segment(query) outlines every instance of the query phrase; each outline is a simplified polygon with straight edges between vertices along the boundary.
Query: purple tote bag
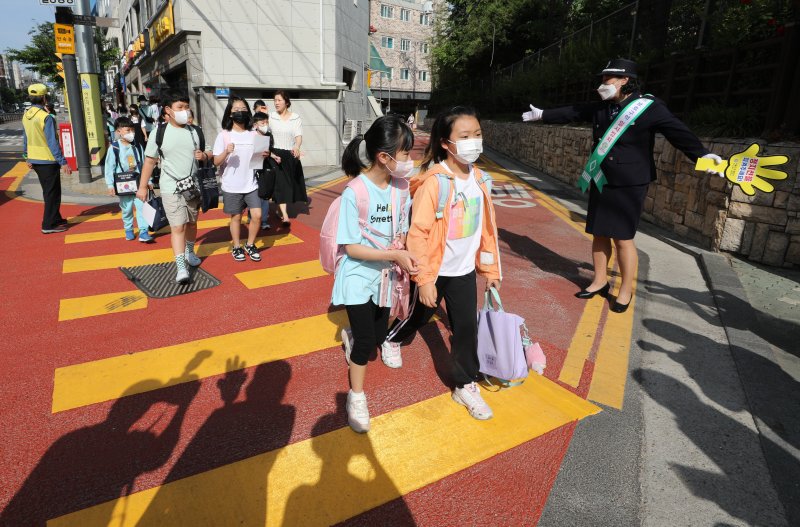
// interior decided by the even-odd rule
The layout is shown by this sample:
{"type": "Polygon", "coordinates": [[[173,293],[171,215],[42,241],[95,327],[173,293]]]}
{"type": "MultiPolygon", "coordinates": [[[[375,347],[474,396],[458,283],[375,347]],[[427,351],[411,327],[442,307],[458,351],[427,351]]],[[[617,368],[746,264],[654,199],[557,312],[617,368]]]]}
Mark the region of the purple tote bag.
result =
{"type": "Polygon", "coordinates": [[[505,312],[502,306],[498,291],[492,287],[485,295],[484,305],[478,314],[478,353],[480,365],[480,372],[487,376],[492,376],[506,384],[513,379],[524,379],[528,374],[528,368],[522,342],[521,328],[524,324],[524,319],[517,315],[505,312]]]}

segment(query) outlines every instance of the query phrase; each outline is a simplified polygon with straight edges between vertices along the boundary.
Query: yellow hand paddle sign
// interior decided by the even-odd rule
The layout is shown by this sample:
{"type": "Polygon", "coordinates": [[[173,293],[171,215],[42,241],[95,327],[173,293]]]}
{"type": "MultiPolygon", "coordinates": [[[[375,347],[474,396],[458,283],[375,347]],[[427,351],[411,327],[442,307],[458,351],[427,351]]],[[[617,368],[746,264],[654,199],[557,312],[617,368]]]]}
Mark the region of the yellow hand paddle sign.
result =
{"type": "Polygon", "coordinates": [[[755,189],[768,193],[773,192],[775,187],[766,179],[777,180],[782,180],[788,177],[786,172],[764,168],[768,166],[782,165],[788,162],[788,157],[783,155],[762,157],[757,157],[760,145],[753,143],[745,150],[732,156],[728,161],[723,161],[716,165],[712,159],[702,158],[697,160],[695,169],[703,171],[710,169],[725,173],[725,177],[734,184],[739,185],[744,193],[751,196],[755,194],[755,189]]]}

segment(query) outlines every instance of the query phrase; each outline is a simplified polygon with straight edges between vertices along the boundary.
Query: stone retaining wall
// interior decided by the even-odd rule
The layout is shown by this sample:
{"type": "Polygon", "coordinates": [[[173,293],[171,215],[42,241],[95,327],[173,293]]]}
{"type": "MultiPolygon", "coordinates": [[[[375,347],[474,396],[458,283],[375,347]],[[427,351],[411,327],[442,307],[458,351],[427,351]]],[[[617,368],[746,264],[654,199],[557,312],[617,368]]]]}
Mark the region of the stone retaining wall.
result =
{"type": "MultiPolygon", "coordinates": [[[[726,251],[742,255],[753,261],[776,266],[800,266],[800,143],[760,143],[763,147],[759,154],[781,154],[789,156],[789,162],[779,168],[790,175],[786,180],[774,182],[775,192],[767,194],[757,191],[754,196],[749,196],[723,178],[711,177],[693,170],[693,163],[658,135],[654,152],[659,178],[649,189],[644,208],[643,219],[672,231],[709,249],[726,251]]],[[[524,123],[500,123],[484,120],[482,124],[484,139],[488,146],[571,185],[576,185],[577,179],[590,152],[591,137],[589,128],[570,126],[559,126],[524,123]]],[[[704,139],[705,147],[724,158],[743,150],[755,140],[704,139]]]]}

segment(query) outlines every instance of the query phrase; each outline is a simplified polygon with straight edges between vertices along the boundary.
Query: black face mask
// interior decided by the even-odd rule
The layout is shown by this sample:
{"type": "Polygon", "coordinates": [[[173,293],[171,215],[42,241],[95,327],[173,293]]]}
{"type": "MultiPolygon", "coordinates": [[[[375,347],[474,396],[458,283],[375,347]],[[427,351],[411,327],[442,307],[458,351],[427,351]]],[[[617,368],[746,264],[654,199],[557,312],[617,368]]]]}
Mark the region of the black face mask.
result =
{"type": "Polygon", "coordinates": [[[245,111],[238,111],[234,112],[231,112],[230,116],[233,122],[245,125],[249,123],[249,114],[245,111]]]}

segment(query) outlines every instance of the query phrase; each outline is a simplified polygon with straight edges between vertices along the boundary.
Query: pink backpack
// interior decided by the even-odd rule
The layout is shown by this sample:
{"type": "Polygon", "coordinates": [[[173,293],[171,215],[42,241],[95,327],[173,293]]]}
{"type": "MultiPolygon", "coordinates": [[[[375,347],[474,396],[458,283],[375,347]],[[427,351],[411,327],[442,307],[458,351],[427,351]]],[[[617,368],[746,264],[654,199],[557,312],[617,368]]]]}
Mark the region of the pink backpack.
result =
{"type": "MultiPolygon", "coordinates": [[[[330,274],[335,274],[345,253],[344,247],[336,243],[341,203],[341,195],[331,203],[323,222],[320,234],[320,261],[324,271],[330,274]]],[[[399,240],[395,239],[388,245],[378,240],[384,235],[370,226],[368,222],[369,206],[369,192],[364,181],[359,177],[355,177],[346,185],[355,192],[359,215],[359,224],[362,236],[380,249],[399,248],[399,240]]],[[[407,315],[409,299],[409,276],[395,264],[392,269],[395,277],[390,291],[388,291],[389,284],[381,284],[381,305],[386,305],[391,297],[392,315],[403,319],[407,315]]],[[[403,219],[406,200],[408,199],[408,181],[401,178],[392,178],[391,185],[401,193],[396,207],[394,197],[392,207],[393,215],[396,211],[400,214],[394,225],[400,225],[403,219]]]]}

